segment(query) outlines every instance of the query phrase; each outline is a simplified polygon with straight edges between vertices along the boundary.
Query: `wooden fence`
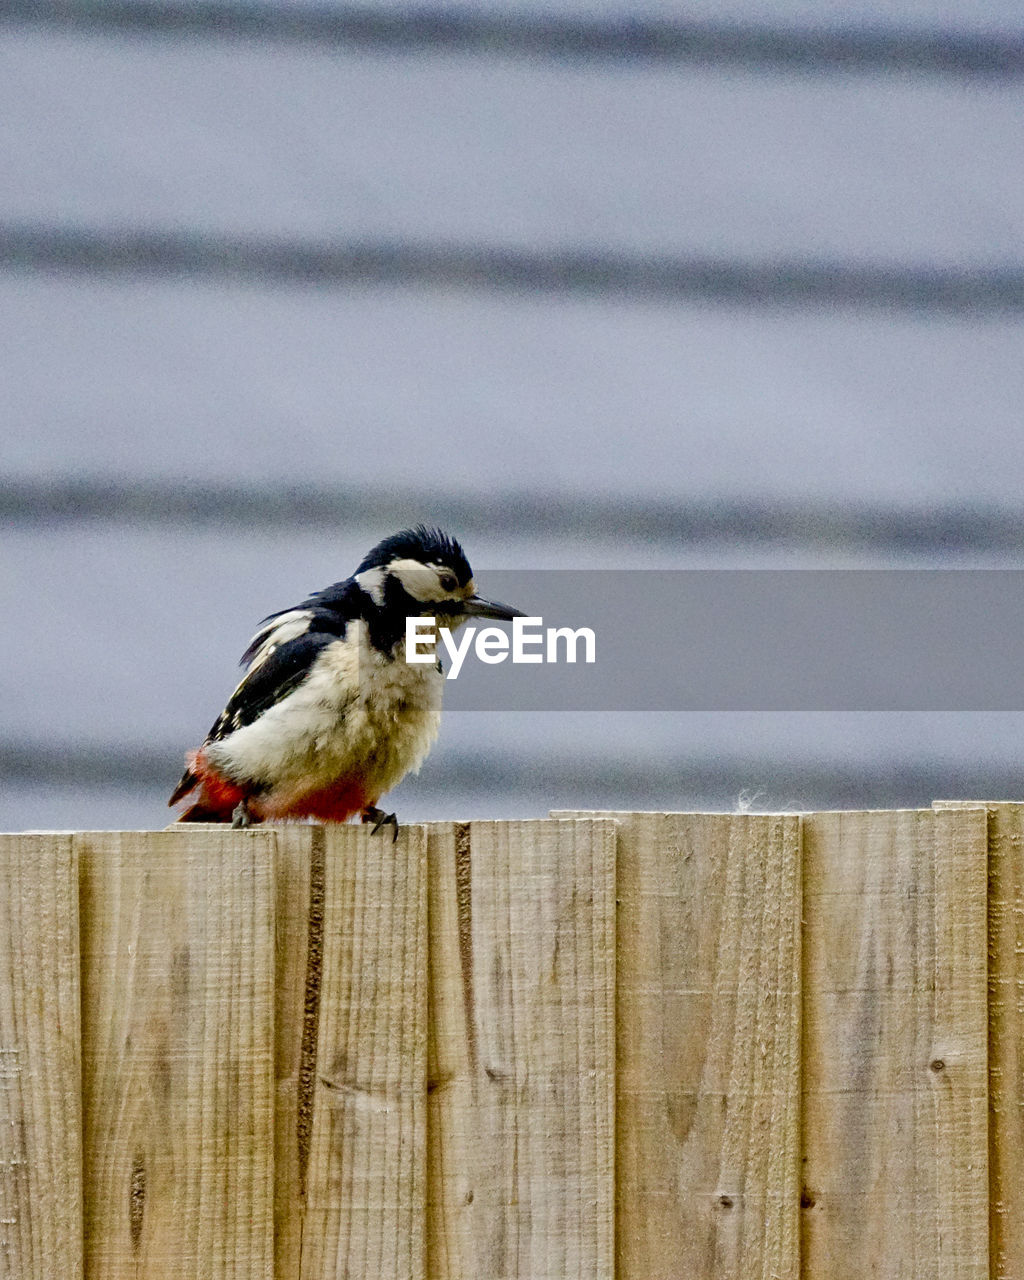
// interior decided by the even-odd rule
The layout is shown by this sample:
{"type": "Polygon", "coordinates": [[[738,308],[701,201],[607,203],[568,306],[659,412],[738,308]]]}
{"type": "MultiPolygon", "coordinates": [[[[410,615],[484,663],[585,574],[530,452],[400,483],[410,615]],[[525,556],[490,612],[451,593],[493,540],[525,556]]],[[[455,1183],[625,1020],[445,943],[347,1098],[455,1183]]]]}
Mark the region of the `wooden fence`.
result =
{"type": "Polygon", "coordinates": [[[380,1280],[864,1280],[868,1277],[974,1280],[1024,1278],[1024,866],[1024,806],[973,804],[914,811],[755,815],[644,813],[559,815],[550,820],[404,827],[396,845],[357,826],[0,836],[0,1276],[20,1280],[163,1280],[176,1277],[380,1280]]]}

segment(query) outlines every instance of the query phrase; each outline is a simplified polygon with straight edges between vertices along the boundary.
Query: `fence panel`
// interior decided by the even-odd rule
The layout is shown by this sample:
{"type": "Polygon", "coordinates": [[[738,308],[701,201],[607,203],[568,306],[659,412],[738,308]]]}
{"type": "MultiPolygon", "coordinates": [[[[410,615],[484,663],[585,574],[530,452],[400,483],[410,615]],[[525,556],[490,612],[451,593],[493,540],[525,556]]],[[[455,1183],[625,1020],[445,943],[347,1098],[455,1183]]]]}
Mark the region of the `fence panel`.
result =
{"type": "Polygon", "coordinates": [[[274,832],[185,828],[169,832],[84,833],[74,837],[80,865],[86,1271],[90,1280],[194,1277],[269,1280],[273,1276],[274,832]]]}
{"type": "Polygon", "coordinates": [[[965,810],[942,815],[924,811],[815,813],[804,818],[805,912],[804,965],[804,1274],[810,1280],[861,1280],[865,1276],[987,1277],[987,1135],[983,1115],[987,1090],[985,889],[987,850],[984,812],[965,810]]]}
{"type": "Polygon", "coordinates": [[[934,811],[750,815],[663,813],[576,814],[527,822],[440,823],[404,828],[396,845],[363,827],[294,826],[245,832],[196,825],[150,832],[0,835],[0,944],[8,956],[0,988],[0,1279],[235,1280],[466,1280],[856,1280],[862,1277],[1017,1280],[1024,1272],[1024,805],[937,801],[934,811]]]}
{"type": "Polygon", "coordinates": [[[723,1280],[730,1277],[794,1280],[798,1273],[800,948],[800,828],[797,816],[615,813],[618,820],[617,1121],[616,1280],[723,1280]]]}
{"type": "Polygon", "coordinates": [[[613,823],[589,820],[443,824],[431,827],[430,890],[431,978],[429,1274],[432,1280],[461,1280],[471,1276],[497,1280],[613,1280],[614,1118],[615,834],[613,823]]]}
{"type": "Polygon", "coordinates": [[[7,1280],[79,1280],[83,1271],[78,910],[76,862],[71,836],[62,834],[0,835],[0,1070],[0,1276],[7,1280]]]}
{"type": "Polygon", "coordinates": [[[393,845],[389,831],[372,835],[368,826],[331,826],[324,829],[322,963],[300,1276],[305,1280],[332,1280],[336,1277],[371,1277],[375,1280],[422,1280],[425,1271],[427,966],[426,833],[423,827],[405,826],[393,845]]]}

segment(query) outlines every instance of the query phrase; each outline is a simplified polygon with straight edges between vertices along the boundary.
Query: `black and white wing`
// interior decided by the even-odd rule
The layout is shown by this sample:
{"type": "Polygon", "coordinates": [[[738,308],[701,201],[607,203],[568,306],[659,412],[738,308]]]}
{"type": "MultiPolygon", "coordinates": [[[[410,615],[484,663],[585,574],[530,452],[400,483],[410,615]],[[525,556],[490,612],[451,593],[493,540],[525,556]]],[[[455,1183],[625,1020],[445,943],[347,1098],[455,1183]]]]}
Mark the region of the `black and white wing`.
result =
{"type": "MultiPolygon", "coordinates": [[[[261,715],[290,695],[308,676],[320,652],[344,635],[345,625],[336,615],[324,615],[313,609],[297,609],[288,611],[267,620],[253,638],[242,659],[248,666],[246,673],[235,689],[204,740],[203,746],[222,740],[237,730],[255,722],[261,715]]],[[[197,785],[198,777],[189,766],[185,771],[168,803],[173,804],[197,785]]]]}

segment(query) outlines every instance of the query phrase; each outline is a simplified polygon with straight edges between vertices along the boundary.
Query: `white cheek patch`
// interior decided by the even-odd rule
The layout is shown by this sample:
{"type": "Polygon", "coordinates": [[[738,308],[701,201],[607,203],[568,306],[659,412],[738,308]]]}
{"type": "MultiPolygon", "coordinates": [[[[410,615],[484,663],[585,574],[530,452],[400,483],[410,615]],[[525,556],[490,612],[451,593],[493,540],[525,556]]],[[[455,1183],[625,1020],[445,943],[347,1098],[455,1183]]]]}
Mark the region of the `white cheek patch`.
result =
{"type": "Polygon", "coordinates": [[[440,585],[439,576],[436,570],[411,559],[397,559],[388,564],[387,571],[397,577],[405,591],[415,600],[425,603],[438,601],[448,597],[440,585]]]}

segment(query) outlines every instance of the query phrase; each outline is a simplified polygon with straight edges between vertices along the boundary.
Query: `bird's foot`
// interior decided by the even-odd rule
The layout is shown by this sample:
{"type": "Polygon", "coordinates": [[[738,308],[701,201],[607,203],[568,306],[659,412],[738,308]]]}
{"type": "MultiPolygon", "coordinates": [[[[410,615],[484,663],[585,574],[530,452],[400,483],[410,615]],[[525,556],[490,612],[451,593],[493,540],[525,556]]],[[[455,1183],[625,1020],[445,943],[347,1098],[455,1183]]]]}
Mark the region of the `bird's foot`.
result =
{"type": "Polygon", "coordinates": [[[394,829],[393,842],[397,841],[399,829],[397,817],[394,812],[388,813],[374,806],[369,806],[362,810],[361,818],[363,823],[374,823],[371,836],[377,833],[384,825],[392,825],[394,829]]]}
{"type": "Polygon", "coordinates": [[[234,829],[248,828],[253,822],[252,816],[249,811],[246,801],[242,799],[233,811],[231,827],[234,829]]]}

